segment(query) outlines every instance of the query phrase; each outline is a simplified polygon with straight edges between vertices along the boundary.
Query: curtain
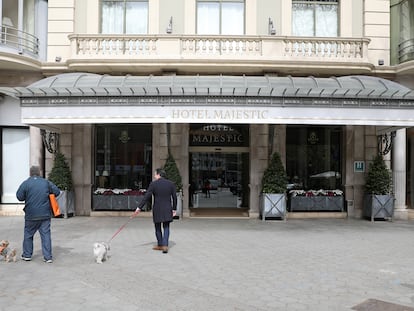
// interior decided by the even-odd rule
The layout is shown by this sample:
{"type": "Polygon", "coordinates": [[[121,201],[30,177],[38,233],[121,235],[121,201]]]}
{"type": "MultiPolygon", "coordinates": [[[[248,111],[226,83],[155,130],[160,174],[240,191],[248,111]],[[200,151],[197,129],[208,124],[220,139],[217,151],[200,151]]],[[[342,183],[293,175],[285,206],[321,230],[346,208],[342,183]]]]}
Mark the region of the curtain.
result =
{"type": "Polygon", "coordinates": [[[203,2],[199,2],[197,8],[197,33],[201,35],[208,34],[212,35],[216,35],[220,34],[220,20],[219,11],[220,13],[219,3],[203,2]]]}
{"type": "Polygon", "coordinates": [[[4,128],[2,131],[2,139],[3,143],[2,150],[2,167],[8,169],[3,169],[2,183],[3,187],[2,192],[1,203],[17,203],[19,202],[16,197],[16,192],[20,184],[29,177],[29,173],[30,137],[28,129],[20,129],[4,128]]]}
{"type": "Polygon", "coordinates": [[[338,8],[337,4],[327,4],[305,3],[293,3],[292,10],[292,34],[296,36],[303,36],[336,37],[338,34],[338,8]]]}
{"type": "Polygon", "coordinates": [[[127,2],[126,7],[126,29],[125,34],[147,34],[148,30],[148,2],[127,2]]]}
{"type": "Polygon", "coordinates": [[[226,35],[244,35],[244,3],[232,3],[222,3],[222,14],[221,18],[222,24],[222,29],[221,34],[226,35]]]}
{"type": "Polygon", "coordinates": [[[123,34],[123,17],[124,3],[120,2],[103,2],[102,5],[101,29],[102,34],[123,34]]]}

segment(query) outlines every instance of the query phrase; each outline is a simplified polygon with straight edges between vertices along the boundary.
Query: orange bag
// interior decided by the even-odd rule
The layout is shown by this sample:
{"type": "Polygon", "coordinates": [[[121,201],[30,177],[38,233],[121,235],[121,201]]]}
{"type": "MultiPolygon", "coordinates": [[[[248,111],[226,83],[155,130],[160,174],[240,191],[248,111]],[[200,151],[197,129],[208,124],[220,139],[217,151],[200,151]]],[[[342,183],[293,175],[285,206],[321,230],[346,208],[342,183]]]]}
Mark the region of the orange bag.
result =
{"type": "Polygon", "coordinates": [[[57,217],[61,215],[60,209],[56,198],[54,194],[52,192],[50,195],[49,193],[49,198],[52,211],[54,216],[57,217]]]}

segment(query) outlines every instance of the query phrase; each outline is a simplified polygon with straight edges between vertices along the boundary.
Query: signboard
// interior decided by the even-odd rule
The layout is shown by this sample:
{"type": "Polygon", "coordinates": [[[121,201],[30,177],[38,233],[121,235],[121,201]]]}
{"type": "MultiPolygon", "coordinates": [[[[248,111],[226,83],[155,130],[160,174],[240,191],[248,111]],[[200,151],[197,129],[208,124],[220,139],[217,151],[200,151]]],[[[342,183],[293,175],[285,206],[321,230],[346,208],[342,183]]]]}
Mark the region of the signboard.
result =
{"type": "Polygon", "coordinates": [[[354,161],[354,172],[358,172],[362,173],[365,172],[365,162],[363,161],[354,161]]]}

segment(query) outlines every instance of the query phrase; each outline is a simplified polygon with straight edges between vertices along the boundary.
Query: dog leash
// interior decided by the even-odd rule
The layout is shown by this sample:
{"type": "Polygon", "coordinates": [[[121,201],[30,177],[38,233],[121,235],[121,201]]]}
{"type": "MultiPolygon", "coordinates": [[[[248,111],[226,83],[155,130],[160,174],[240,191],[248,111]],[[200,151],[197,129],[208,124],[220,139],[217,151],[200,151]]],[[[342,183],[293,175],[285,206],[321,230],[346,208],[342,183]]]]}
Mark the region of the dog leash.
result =
{"type": "Polygon", "coordinates": [[[123,224],[115,233],[107,243],[110,244],[110,243],[115,237],[116,236],[124,229],[129,222],[139,214],[139,210],[138,212],[134,212],[129,218],[128,221],[123,224]]]}

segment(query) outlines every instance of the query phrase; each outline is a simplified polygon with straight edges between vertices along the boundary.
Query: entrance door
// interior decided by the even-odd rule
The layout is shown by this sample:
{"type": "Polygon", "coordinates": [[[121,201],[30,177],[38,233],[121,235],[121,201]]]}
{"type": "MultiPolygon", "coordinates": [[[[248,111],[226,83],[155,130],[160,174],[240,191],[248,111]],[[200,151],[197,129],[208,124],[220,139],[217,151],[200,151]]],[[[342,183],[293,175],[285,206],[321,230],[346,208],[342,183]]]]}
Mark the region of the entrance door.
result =
{"type": "Polygon", "coordinates": [[[238,208],[248,208],[249,154],[245,148],[228,147],[224,148],[196,147],[190,149],[190,180],[191,184],[190,189],[190,207],[195,208],[215,208],[219,209],[238,208]]]}

